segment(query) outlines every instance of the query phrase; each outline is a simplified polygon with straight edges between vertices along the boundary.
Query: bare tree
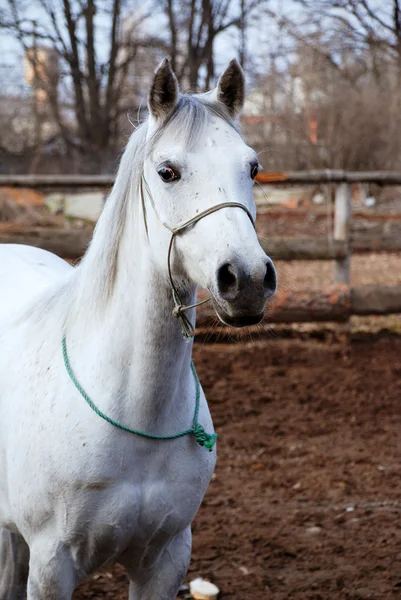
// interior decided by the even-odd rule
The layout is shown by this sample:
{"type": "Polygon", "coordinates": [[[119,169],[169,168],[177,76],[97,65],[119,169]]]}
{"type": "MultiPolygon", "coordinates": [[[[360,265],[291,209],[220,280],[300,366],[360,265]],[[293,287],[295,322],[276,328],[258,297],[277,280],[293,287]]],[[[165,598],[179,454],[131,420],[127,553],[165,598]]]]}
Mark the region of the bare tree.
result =
{"type": "Polygon", "coordinates": [[[246,18],[259,6],[266,4],[266,0],[163,0],[163,8],[168,21],[169,37],[169,51],[174,69],[180,82],[188,85],[193,91],[202,87],[208,89],[214,81],[215,73],[214,47],[217,36],[230,29],[237,28],[240,32],[241,39],[239,56],[241,61],[245,61],[246,47],[246,18]],[[200,82],[202,68],[205,73],[203,87],[200,82]]]}
{"type": "Polygon", "coordinates": [[[22,0],[7,0],[7,9],[2,10],[0,26],[13,33],[19,40],[35,72],[35,85],[44,90],[51,113],[67,145],[93,157],[95,163],[101,167],[115,136],[115,123],[120,113],[127,110],[123,97],[130,66],[134,60],[139,48],[145,45],[149,47],[160,45],[160,40],[147,35],[142,36],[141,25],[147,15],[137,7],[137,18],[128,18],[124,0],[31,0],[28,10],[22,0]],[[33,44],[53,48],[60,58],[63,80],[67,88],[66,94],[60,94],[58,81],[54,81],[32,48],[33,44]],[[75,118],[71,120],[69,98],[72,94],[73,100],[72,108],[75,118]]]}
{"type": "Polygon", "coordinates": [[[384,55],[393,60],[401,75],[401,7],[400,0],[387,0],[383,3],[372,0],[293,0],[302,10],[297,19],[279,14],[268,6],[267,14],[280,21],[281,27],[298,42],[303,42],[324,56],[329,63],[352,82],[356,74],[362,74],[373,67],[372,73],[380,78],[381,73],[374,63],[376,55],[380,58],[384,55]],[[349,74],[344,56],[352,55],[353,72],[349,74]],[[359,62],[359,70],[354,69],[359,62]],[[324,44],[321,43],[324,37],[324,44]]]}
{"type": "Polygon", "coordinates": [[[258,89],[254,91],[255,103],[263,107],[245,122],[245,130],[254,138],[250,141],[264,152],[262,159],[264,167],[271,170],[317,168],[373,169],[378,168],[398,169],[401,164],[401,143],[399,134],[401,123],[400,0],[381,2],[374,0],[294,0],[292,12],[275,10],[277,3],[264,6],[264,12],[276,26],[275,33],[279,43],[274,49],[275,60],[269,65],[266,60],[258,77],[258,89]],[[281,42],[284,48],[280,54],[281,42]]]}

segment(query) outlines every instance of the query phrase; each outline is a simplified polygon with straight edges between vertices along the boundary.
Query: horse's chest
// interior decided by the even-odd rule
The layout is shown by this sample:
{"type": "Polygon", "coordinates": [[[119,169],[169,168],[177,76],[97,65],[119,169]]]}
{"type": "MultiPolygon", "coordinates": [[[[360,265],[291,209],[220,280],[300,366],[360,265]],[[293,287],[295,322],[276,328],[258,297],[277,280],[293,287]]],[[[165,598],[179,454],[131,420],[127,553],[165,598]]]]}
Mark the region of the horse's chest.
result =
{"type": "MultiPolygon", "coordinates": [[[[132,488],[135,492],[137,507],[133,509],[137,514],[140,528],[145,531],[148,527],[153,530],[158,525],[165,534],[174,535],[190,524],[196,513],[202,500],[211,476],[214,464],[214,457],[199,456],[197,460],[187,460],[173,456],[171,462],[156,472],[157,474],[143,480],[138,484],[134,484],[132,488]]],[[[204,449],[200,452],[209,454],[204,449]]]]}
{"type": "Polygon", "coordinates": [[[197,511],[204,495],[214,467],[215,455],[202,448],[193,447],[189,457],[185,452],[173,453],[169,460],[160,460],[160,456],[127,470],[121,477],[105,483],[105,489],[100,490],[100,484],[83,484],[82,491],[86,506],[92,506],[92,525],[91,538],[96,537],[95,545],[101,554],[103,548],[113,555],[117,555],[129,547],[140,553],[146,552],[152,547],[156,553],[169,540],[189,526],[197,511]],[[99,508],[93,512],[93,502],[86,501],[89,494],[99,508]]]}
{"type": "Polygon", "coordinates": [[[134,518],[130,519],[131,531],[137,543],[139,539],[146,543],[150,537],[154,542],[156,537],[162,540],[172,537],[187,527],[194,517],[201,501],[201,494],[191,494],[189,486],[186,490],[175,488],[167,482],[154,482],[145,484],[139,487],[133,488],[135,499],[133,503],[127,502],[125,513],[134,518]]]}

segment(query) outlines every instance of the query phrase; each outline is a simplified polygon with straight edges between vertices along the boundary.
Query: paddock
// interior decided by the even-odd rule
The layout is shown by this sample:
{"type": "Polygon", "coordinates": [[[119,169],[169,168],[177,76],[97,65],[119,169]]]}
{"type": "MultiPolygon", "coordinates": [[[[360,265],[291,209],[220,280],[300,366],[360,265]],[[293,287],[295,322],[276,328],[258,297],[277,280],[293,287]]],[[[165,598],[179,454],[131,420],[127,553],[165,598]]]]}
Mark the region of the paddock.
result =
{"type": "MultiPolygon", "coordinates": [[[[401,425],[401,322],[401,263],[397,216],[387,237],[356,235],[347,230],[341,239],[334,239],[335,210],[330,216],[334,236],[323,239],[322,232],[327,232],[327,213],[316,209],[313,235],[299,235],[288,221],[288,211],[280,221],[279,210],[259,216],[259,234],[266,240],[274,230],[278,232],[272,254],[277,261],[282,291],[265,324],[249,333],[230,338],[231,333],[214,325],[215,320],[207,309],[199,311],[200,332],[194,347],[194,358],[219,436],[217,469],[194,525],[194,549],[186,582],[200,575],[219,585],[222,600],[358,600],[394,598],[401,589],[400,563],[401,559],[401,445],[398,437],[401,425]],[[294,229],[294,237],[284,241],[279,228],[294,229]]],[[[89,578],[74,595],[74,600],[105,599],[126,600],[128,581],[121,567],[106,567],[89,578]]],[[[50,244],[63,244],[60,235],[47,229],[43,234],[50,244]]],[[[71,237],[60,251],[66,256],[77,239],[71,237]]],[[[334,184],[351,184],[344,173],[334,184]]],[[[301,175],[289,175],[295,184],[301,175]]],[[[342,187],[342,198],[351,201],[342,187]]],[[[30,234],[25,227],[20,236],[30,234]]],[[[16,242],[14,230],[9,239],[16,242]]]]}
{"type": "MultiPolygon", "coordinates": [[[[349,345],[329,337],[298,339],[271,339],[238,344],[195,344],[194,358],[208,398],[219,436],[217,469],[194,525],[194,550],[187,581],[200,575],[209,578],[219,586],[223,600],[313,600],[395,598],[401,586],[400,564],[401,532],[401,446],[399,440],[401,421],[401,338],[388,333],[374,336],[358,334],[349,345]],[[227,403],[228,388],[234,392],[232,404],[227,403]]],[[[126,600],[127,584],[123,570],[106,568],[89,579],[76,593],[75,600],[92,598],[126,600]]]]}

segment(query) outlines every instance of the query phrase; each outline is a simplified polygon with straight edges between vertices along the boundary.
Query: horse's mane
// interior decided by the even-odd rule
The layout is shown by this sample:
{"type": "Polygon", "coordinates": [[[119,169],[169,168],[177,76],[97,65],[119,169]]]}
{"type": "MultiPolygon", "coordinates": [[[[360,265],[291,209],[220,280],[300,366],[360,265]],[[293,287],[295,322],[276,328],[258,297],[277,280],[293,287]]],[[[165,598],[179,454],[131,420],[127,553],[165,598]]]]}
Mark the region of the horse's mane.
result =
{"type": "Polygon", "coordinates": [[[60,316],[63,321],[62,327],[66,327],[66,322],[75,319],[77,313],[84,305],[90,314],[105,306],[113,291],[117,271],[119,247],[127,216],[127,207],[135,201],[137,205],[134,214],[139,212],[141,188],[141,179],[145,157],[150,153],[163,135],[169,131],[173,131],[183,137],[185,146],[190,149],[201,136],[212,115],[221,119],[238,130],[238,123],[231,118],[224,105],[210,102],[208,94],[202,95],[181,95],[174,110],[162,123],[151,137],[147,140],[148,120],[141,124],[132,134],[122,155],[115,182],[97,224],[90,244],[81,262],[74,270],[69,278],[55,289],[49,298],[49,293],[33,309],[39,309],[41,317],[45,317],[49,309],[57,304],[60,310],[60,316]]]}

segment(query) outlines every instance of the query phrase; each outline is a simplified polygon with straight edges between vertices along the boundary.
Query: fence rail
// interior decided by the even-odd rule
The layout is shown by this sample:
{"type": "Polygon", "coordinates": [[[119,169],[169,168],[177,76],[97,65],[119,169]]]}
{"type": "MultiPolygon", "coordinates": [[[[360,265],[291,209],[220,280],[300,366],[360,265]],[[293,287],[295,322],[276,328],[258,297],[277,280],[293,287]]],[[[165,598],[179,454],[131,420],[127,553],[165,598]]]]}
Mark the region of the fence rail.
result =
{"type": "MultiPolygon", "coordinates": [[[[258,182],[271,185],[318,184],[335,184],[334,225],[331,238],[271,238],[260,241],[266,252],[276,259],[291,260],[335,260],[334,287],[320,292],[295,291],[282,296],[276,302],[268,319],[276,322],[305,321],[347,321],[352,313],[359,315],[401,313],[401,286],[376,286],[350,287],[350,264],[352,251],[381,250],[376,241],[365,235],[351,235],[352,205],[351,184],[356,183],[373,183],[381,185],[401,185],[401,173],[384,171],[366,172],[350,172],[336,170],[279,173],[259,173],[258,182]]],[[[76,230],[16,227],[0,228],[0,243],[23,243],[41,247],[66,258],[76,259],[84,253],[91,235],[90,229],[76,230]]],[[[107,188],[112,186],[115,177],[108,175],[0,175],[0,186],[52,189],[107,188]]],[[[401,251],[401,236],[396,233],[390,240],[382,240],[384,250],[401,251]]],[[[208,317],[207,310],[199,315],[201,319],[208,317]]]]}
{"type": "Polygon", "coordinates": [[[367,172],[361,171],[327,170],[312,170],[310,171],[295,171],[279,173],[266,173],[262,172],[258,175],[258,179],[261,183],[272,184],[313,184],[336,183],[346,183],[350,184],[359,183],[373,183],[381,185],[401,185],[401,172],[389,171],[375,171],[367,172]]]}
{"type": "MultiPolygon", "coordinates": [[[[14,243],[36,246],[54,253],[63,258],[76,259],[82,256],[88,246],[92,233],[92,228],[75,229],[6,225],[0,227],[0,243],[14,243]]],[[[259,240],[264,250],[272,259],[288,261],[299,260],[339,260],[347,258],[348,247],[342,240],[329,240],[325,238],[299,238],[267,237],[259,240]]],[[[401,235],[396,239],[383,240],[357,235],[350,242],[352,253],[363,253],[383,251],[394,252],[401,252],[401,235]]]]}
{"type": "MultiPolygon", "coordinates": [[[[383,315],[401,312],[401,285],[390,286],[382,285],[367,285],[356,287],[352,287],[344,285],[337,285],[319,291],[295,290],[280,294],[278,298],[273,300],[266,316],[266,321],[273,323],[308,322],[347,322],[351,315],[383,315]]],[[[215,317],[213,309],[206,305],[198,310],[197,326],[205,326],[215,317]]]]}
{"type": "MultiPolygon", "coordinates": [[[[371,171],[373,172],[334,170],[312,170],[308,171],[292,171],[277,173],[270,173],[260,172],[256,179],[261,183],[278,185],[311,184],[317,184],[332,183],[336,184],[343,183],[353,184],[358,183],[373,183],[386,186],[401,185],[401,172],[389,171],[371,171]]],[[[8,186],[13,187],[44,188],[48,187],[57,188],[68,188],[81,187],[103,188],[111,186],[115,179],[113,175],[0,175],[0,187],[8,186]]]]}
{"type": "Polygon", "coordinates": [[[21,187],[34,189],[41,188],[43,189],[50,188],[106,188],[113,185],[115,178],[111,175],[0,175],[0,187],[10,187],[21,188],[21,187]]]}

